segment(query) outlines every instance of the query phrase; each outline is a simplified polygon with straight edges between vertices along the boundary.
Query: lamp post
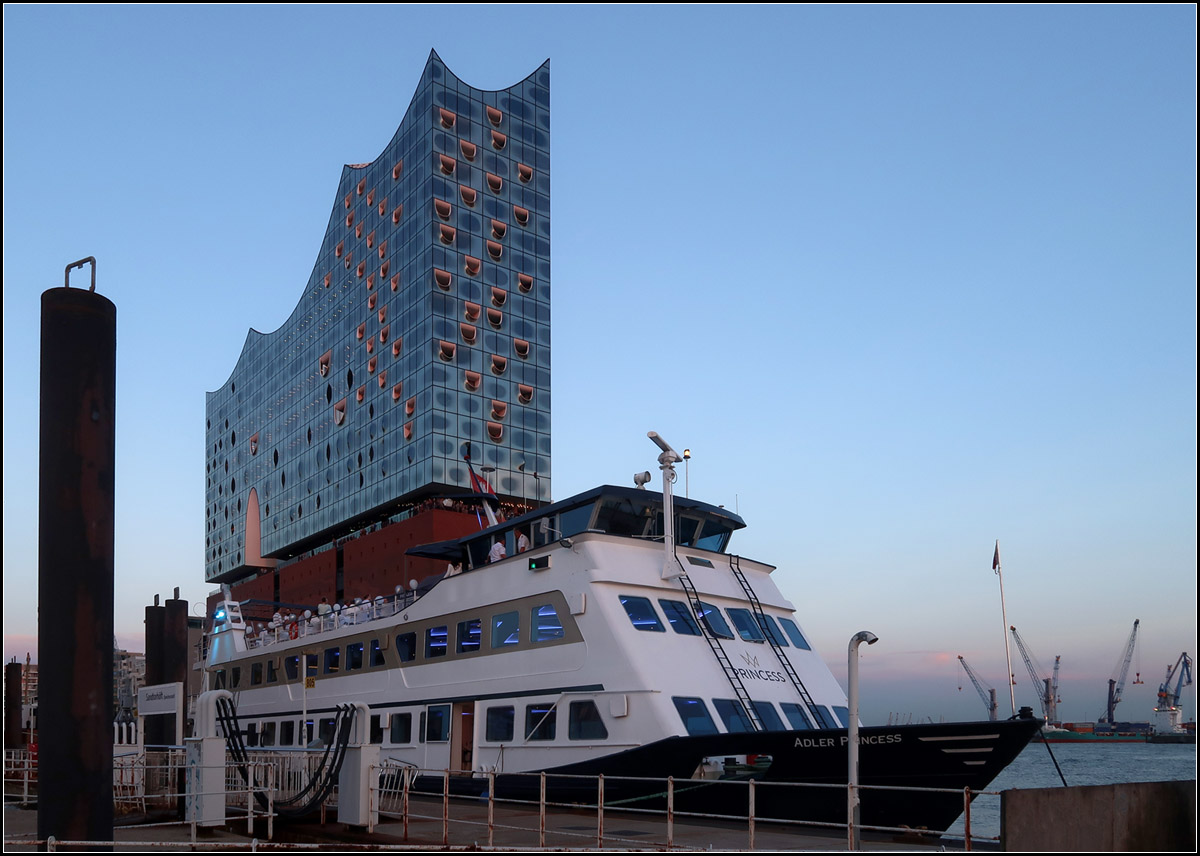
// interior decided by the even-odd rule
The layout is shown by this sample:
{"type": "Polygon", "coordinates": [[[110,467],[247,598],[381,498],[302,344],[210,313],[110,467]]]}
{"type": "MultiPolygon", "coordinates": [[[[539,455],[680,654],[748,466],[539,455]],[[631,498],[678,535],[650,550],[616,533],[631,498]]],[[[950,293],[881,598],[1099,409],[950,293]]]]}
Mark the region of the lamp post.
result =
{"type": "Polygon", "coordinates": [[[860,631],[851,638],[848,648],[848,703],[849,711],[848,734],[848,850],[859,850],[859,836],[860,804],[858,791],[859,753],[858,733],[859,729],[858,702],[858,648],[863,641],[870,645],[878,641],[878,636],[868,631],[860,631]]]}

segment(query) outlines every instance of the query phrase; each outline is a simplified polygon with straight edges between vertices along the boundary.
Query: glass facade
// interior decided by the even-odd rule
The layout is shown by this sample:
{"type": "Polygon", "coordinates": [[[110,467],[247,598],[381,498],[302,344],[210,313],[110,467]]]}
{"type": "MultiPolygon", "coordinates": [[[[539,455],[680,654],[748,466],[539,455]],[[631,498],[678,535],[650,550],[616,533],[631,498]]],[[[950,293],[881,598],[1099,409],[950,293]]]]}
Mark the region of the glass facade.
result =
{"type": "Polygon", "coordinates": [[[329,224],[308,282],[290,319],[271,334],[250,331],[235,368],[224,387],[208,394],[206,409],[206,580],[227,582],[248,574],[261,557],[281,559],[401,510],[405,504],[436,493],[472,491],[463,445],[469,443],[472,463],[503,499],[546,501],[550,496],[550,182],[548,62],[515,86],[499,91],[478,90],[458,80],[433,53],[410,106],[393,139],[373,163],[344,166],[329,224]]]}

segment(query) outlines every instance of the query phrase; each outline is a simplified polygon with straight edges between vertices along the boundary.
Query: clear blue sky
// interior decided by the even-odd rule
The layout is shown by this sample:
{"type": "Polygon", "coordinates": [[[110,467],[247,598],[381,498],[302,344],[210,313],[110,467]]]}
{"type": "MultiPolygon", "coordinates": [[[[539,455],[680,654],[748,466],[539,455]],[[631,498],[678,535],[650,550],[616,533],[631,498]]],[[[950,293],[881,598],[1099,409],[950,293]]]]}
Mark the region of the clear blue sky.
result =
{"type": "MultiPolygon", "coordinates": [[[[4,657],[20,657],[36,643],[37,436],[39,293],[61,284],[65,263],[95,254],[99,290],[118,305],[117,630],[125,646],[142,651],[143,609],[156,593],[203,601],[204,394],[227,380],[249,327],[273,331],[293,309],[314,263],[343,164],[374,160],[399,124],[432,47],[461,79],[481,88],[506,87],[552,59],[554,491],[557,498],[654,467],[648,429],[693,452],[690,495],[737,508],[749,523],[732,550],[779,566],[775,577],[836,674],[844,674],[847,639],[860,628],[880,635],[862,661],[864,721],[885,722],[889,714],[976,719],[983,708],[955,661],[960,653],[1003,695],[1004,654],[992,546],[1000,538],[1009,616],[1046,667],[1063,655],[1063,716],[1094,719],[1134,618],[1143,621],[1137,660],[1145,685],[1128,687],[1120,716],[1147,718],[1166,665],[1196,646],[1196,23],[1193,6],[953,6],[949,7],[11,6],[4,7],[4,657]]],[[[1028,679],[1019,668],[1018,703],[1033,703],[1028,679]]]]}

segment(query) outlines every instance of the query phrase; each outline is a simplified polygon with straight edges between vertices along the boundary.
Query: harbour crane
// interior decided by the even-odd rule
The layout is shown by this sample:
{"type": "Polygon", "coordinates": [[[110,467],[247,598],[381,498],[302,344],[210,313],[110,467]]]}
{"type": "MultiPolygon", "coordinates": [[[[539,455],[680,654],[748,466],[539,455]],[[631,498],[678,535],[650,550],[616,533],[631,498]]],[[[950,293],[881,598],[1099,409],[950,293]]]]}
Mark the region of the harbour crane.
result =
{"type": "MultiPolygon", "coordinates": [[[[1125,646],[1122,657],[1118,662],[1117,668],[1114,672],[1114,678],[1110,678],[1108,685],[1108,696],[1105,715],[1098,721],[1111,724],[1115,722],[1114,713],[1116,705],[1120,702],[1128,672],[1134,653],[1138,628],[1140,623],[1140,619],[1135,619],[1132,630],[1125,646]]],[[[1140,678],[1140,672],[1135,672],[1134,685],[1145,683],[1140,678]]]]}
{"type": "Polygon", "coordinates": [[[1014,625],[1010,626],[1010,630],[1032,681],[1042,709],[1044,720],[1048,723],[1057,722],[1057,704],[1059,700],[1057,693],[1057,676],[1061,655],[1056,656],[1054,678],[1041,677],[1044,670],[1031,654],[1014,625]]]}
{"type": "Polygon", "coordinates": [[[958,659],[983,701],[988,714],[989,721],[997,721],[997,707],[996,690],[990,687],[986,687],[969,666],[962,655],[958,655],[958,659]]]}
{"type": "Polygon", "coordinates": [[[1155,732],[1160,733],[1180,732],[1181,709],[1179,704],[1182,687],[1192,685],[1192,659],[1183,651],[1174,665],[1167,668],[1166,676],[1157,693],[1157,704],[1154,709],[1155,717],[1155,732]]]}

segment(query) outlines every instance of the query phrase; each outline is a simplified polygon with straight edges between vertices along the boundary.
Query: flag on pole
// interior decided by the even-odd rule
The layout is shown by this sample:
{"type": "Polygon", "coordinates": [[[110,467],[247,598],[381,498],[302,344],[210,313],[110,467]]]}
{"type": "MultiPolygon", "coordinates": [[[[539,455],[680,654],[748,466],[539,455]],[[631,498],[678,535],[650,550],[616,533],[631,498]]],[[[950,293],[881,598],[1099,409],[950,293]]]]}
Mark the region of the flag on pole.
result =
{"type": "Polygon", "coordinates": [[[1000,567],[1000,557],[998,545],[998,539],[996,543],[992,567],[994,571],[998,571],[1000,567]]]}

